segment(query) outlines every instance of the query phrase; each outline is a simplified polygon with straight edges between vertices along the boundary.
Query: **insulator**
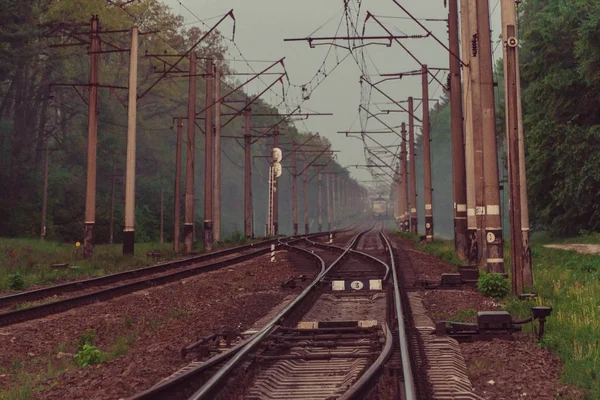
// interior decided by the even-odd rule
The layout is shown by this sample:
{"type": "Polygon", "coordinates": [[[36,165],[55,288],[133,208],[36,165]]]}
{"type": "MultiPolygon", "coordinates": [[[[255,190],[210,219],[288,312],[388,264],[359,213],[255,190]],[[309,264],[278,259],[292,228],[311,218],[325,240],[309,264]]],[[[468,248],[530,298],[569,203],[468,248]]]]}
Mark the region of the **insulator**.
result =
{"type": "Polygon", "coordinates": [[[478,52],[478,34],[474,34],[473,37],[471,44],[472,46],[472,56],[475,57],[477,56],[478,52]]]}
{"type": "Polygon", "coordinates": [[[450,72],[447,76],[446,87],[448,91],[451,91],[451,76],[450,72]]]}

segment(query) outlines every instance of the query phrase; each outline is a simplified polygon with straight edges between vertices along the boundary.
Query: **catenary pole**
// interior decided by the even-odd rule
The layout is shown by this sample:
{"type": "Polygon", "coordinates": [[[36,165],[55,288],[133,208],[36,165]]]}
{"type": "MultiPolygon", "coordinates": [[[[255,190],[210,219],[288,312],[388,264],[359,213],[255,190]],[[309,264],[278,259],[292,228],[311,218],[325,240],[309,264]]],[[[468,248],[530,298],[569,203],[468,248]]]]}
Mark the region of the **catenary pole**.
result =
{"type": "Polygon", "coordinates": [[[500,210],[499,170],[498,165],[496,134],[493,70],[490,31],[489,6],[488,0],[477,0],[478,10],[479,59],[481,90],[481,107],[483,134],[483,157],[485,209],[486,264],[489,272],[504,273],[503,243],[502,224],[500,210]]]}
{"type": "Polygon", "coordinates": [[[463,126],[463,111],[461,85],[461,62],[455,55],[460,54],[459,43],[458,14],[458,0],[449,0],[449,33],[450,55],[449,59],[450,69],[450,95],[451,117],[453,190],[454,230],[455,249],[461,259],[466,259],[468,253],[467,220],[465,161],[463,126]]]}
{"type": "Polygon", "coordinates": [[[253,237],[252,214],[252,186],[251,151],[251,142],[252,138],[251,133],[251,110],[248,106],[245,111],[244,141],[245,145],[244,147],[245,153],[245,171],[244,188],[245,192],[244,201],[244,231],[246,237],[253,237]]]}
{"type": "Polygon", "coordinates": [[[136,136],[137,114],[137,77],[138,55],[138,28],[134,26],[131,31],[130,66],[129,79],[128,118],[127,141],[126,174],[125,181],[125,219],[123,239],[123,255],[133,255],[135,243],[135,180],[136,158],[136,136]]]}
{"type": "Polygon", "coordinates": [[[506,120],[508,125],[507,136],[509,166],[510,208],[509,212],[510,222],[512,292],[517,295],[523,292],[524,277],[523,270],[523,233],[521,225],[521,201],[519,155],[519,137],[518,128],[519,124],[517,80],[517,63],[516,50],[517,42],[515,25],[506,25],[506,32],[506,74],[507,86],[506,84],[507,116],[506,120]]]}
{"type": "Polygon", "coordinates": [[[193,50],[190,54],[188,101],[187,126],[186,175],[185,212],[184,235],[185,252],[190,254],[193,250],[194,244],[194,198],[195,192],[194,188],[195,142],[195,117],[196,99],[197,87],[196,88],[197,55],[193,50]]]}
{"type": "Polygon", "coordinates": [[[213,142],[213,116],[214,110],[211,105],[214,101],[213,97],[214,73],[214,63],[211,57],[206,60],[206,89],[205,130],[205,160],[204,193],[204,246],[206,251],[212,251],[213,245],[213,180],[214,176],[213,167],[213,159],[214,153],[213,142]]]}
{"type": "Polygon", "coordinates": [[[431,242],[434,236],[433,205],[432,192],[433,191],[432,184],[431,155],[430,119],[429,110],[429,88],[428,69],[427,65],[423,64],[421,73],[422,75],[422,98],[423,116],[422,120],[423,128],[423,146],[424,168],[424,185],[425,225],[426,241],[431,242]]]}
{"type": "Polygon", "coordinates": [[[474,6],[470,0],[460,0],[461,31],[462,51],[462,59],[468,66],[463,69],[463,99],[464,121],[465,161],[466,183],[467,221],[468,251],[467,258],[469,262],[477,263],[479,255],[478,242],[478,225],[476,213],[476,196],[474,162],[475,164],[474,141],[473,132],[474,132],[473,109],[473,86],[472,73],[473,67],[472,38],[474,33],[470,21],[470,7],[474,6]]]}
{"type": "Polygon", "coordinates": [[[87,169],[86,192],[83,258],[88,259],[93,258],[94,248],[94,231],[96,207],[97,151],[97,137],[98,123],[97,116],[98,112],[97,108],[98,104],[98,74],[100,45],[99,28],[99,20],[97,16],[93,16],[91,20],[90,37],[91,41],[90,54],[89,89],[88,98],[88,133],[87,156],[87,169]]]}
{"type": "Polygon", "coordinates": [[[180,250],[180,235],[181,227],[180,229],[181,213],[181,167],[182,147],[183,125],[181,118],[177,118],[176,121],[177,134],[176,143],[175,171],[174,194],[174,237],[173,246],[174,252],[178,253],[180,250]]]}
{"type": "MultiPolygon", "coordinates": [[[[513,48],[516,59],[516,77],[515,81],[516,89],[517,115],[519,154],[520,201],[522,239],[523,277],[523,283],[524,287],[528,288],[533,286],[532,262],[531,257],[529,216],[525,156],[524,133],[523,125],[519,62],[518,35],[518,30],[516,27],[514,35],[517,42],[517,46],[513,48]]],[[[506,55],[507,49],[506,45],[508,38],[506,32],[508,24],[517,27],[516,9],[514,1],[501,0],[501,10],[503,30],[504,51],[506,55]]],[[[509,102],[505,102],[506,108],[509,102]]],[[[507,59],[505,54],[505,61],[507,59]]]]}
{"type": "Polygon", "coordinates": [[[292,194],[293,198],[292,205],[293,229],[293,234],[298,236],[298,200],[297,177],[297,169],[296,148],[296,144],[294,140],[292,143],[292,160],[291,158],[292,166],[292,194]]]}
{"type": "Polygon", "coordinates": [[[409,97],[408,100],[409,126],[409,147],[408,151],[410,160],[410,173],[409,171],[410,179],[410,222],[411,232],[416,235],[418,234],[418,225],[417,202],[417,191],[416,168],[416,155],[415,142],[414,119],[414,101],[413,97],[409,97]]]}
{"type": "MultiPolygon", "coordinates": [[[[215,242],[221,241],[221,186],[221,163],[222,159],[221,148],[221,102],[218,101],[215,105],[214,110],[214,124],[215,128],[214,143],[214,183],[213,216],[213,238],[215,242]]],[[[218,64],[215,68],[215,99],[221,99],[221,69],[218,64]]]]}

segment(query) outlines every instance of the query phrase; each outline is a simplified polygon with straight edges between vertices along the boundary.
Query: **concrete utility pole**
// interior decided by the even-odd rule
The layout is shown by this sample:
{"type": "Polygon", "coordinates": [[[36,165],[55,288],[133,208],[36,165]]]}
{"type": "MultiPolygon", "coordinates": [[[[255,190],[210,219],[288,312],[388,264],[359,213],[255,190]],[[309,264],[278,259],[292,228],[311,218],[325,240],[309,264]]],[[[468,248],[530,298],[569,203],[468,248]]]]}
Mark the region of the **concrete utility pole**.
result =
{"type": "Polygon", "coordinates": [[[294,140],[292,143],[292,193],[293,199],[292,206],[293,228],[293,234],[298,236],[298,201],[297,178],[297,171],[296,148],[296,144],[294,140]]]}
{"type": "Polygon", "coordinates": [[[305,160],[302,176],[303,180],[303,196],[304,216],[304,220],[305,234],[309,234],[309,224],[308,201],[308,178],[307,174],[308,168],[308,162],[309,161],[305,160]]]}
{"type": "Polygon", "coordinates": [[[406,127],[405,123],[402,123],[401,128],[401,141],[400,164],[401,177],[400,188],[400,195],[401,199],[399,204],[401,205],[400,212],[401,216],[402,232],[409,232],[410,216],[409,211],[410,207],[409,203],[408,192],[407,149],[406,142],[406,127]]]}
{"type": "Polygon", "coordinates": [[[196,85],[197,65],[197,55],[193,50],[190,54],[189,80],[188,97],[187,132],[186,172],[185,216],[184,229],[184,236],[185,252],[190,254],[193,250],[194,244],[194,175],[195,153],[195,120],[196,98],[197,89],[196,85]]]}
{"type": "Polygon", "coordinates": [[[480,57],[481,105],[483,136],[484,187],[485,203],[486,207],[485,212],[486,258],[488,272],[503,273],[504,269],[502,223],[500,213],[500,201],[499,178],[497,151],[493,73],[490,31],[489,8],[488,0],[478,0],[479,46],[480,57]]]}
{"type": "Polygon", "coordinates": [[[517,81],[517,64],[516,49],[518,44],[515,25],[506,25],[506,72],[507,90],[506,95],[507,105],[507,123],[508,127],[507,134],[509,166],[510,194],[510,223],[512,292],[516,295],[523,293],[524,276],[523,272],[523,242],[521,222],[521,198],[519,156],[519,136],[518,129],[519,123],[517,81]]]}
{"type": "Polygon", "coordinates": [[[318,173],[318,214],[317,218],[318,228],[318,232],[322,232],[323,209],[323,202],[322,204],[323,196],[323,192],[322,194],[323,189],[322,174],[320,170],[318,173]]]}
{"type": "Polygon", "coordinates": [[[176,121],[177,128],[176,151],[175,179],[174,186],[174,237],[173,246],[174,252],[178,253],[180,250],[180,231],[181,209],[181,165],[182,147],[183,125],[181,118],[177,118],[176,121]]]}
{"type": "Polygon", "coordinates": [[[469,249],[467,233],[467,221],[465,155],[463,129],[463,110],[462,103],[460,61],[456,56],[460,54],[459,43],[458,14],[458,0],[449,0],[449,9],[450,79],[450,94],[451,116],[453,181],[454,234],[455,248],[460,258],[466,259],[469,249]]]}
{"type": "Polygon", "coordinates": [[[332,231],[332,203],[331,182],[331,174],[327,174],[326,177],[326,193],[327,209],[328,227],[328,231],[332,231]]]}
{"type": "Polygon", "coordinates": [[[410,232],[410,214],[411,204],[409,198],[409,175],[408,166],[407,137],[406,124],[402,122],[402,151],[404,152],[403,167],[403,175],[404,173],[403,182],[403,195],[405,207],[403,211],[405,215],[404,222],[404,232],[410,232]]]}
{"type": "Polygon", "coordinates": [[[413,97],[409,97],[408,100],[409,126],[409,143],[410,171],[409,173],[410,177],[410,222],[411,232],[416,235],[418,234],[418,225],[417,202],[417,192],[416,169],[416,155],[415,142],[414,119],[414,101],[413,97]]]}
{"type": "MultiPolygon", "coordinates": [[[[214,123],[215,127],[214,148],[214,188],[213,211],[213,238],[215,242],[221,241],[221,155],[221,103],[220,101],[215,104],[215,119],[214,123]]],[[[219,100],[221,97],[221,71],[220,66],[215,66],[215,99],[219,100]]]]}
{"type": "Polygon", "coordinates": [[[473,166],[475,209],[474,209],[477,226],[477,235],[473,239],[471,244],[472,258],[481,265],[485,265],[486,260],[483,256],[486,252],[485,223],[485,206],[484,187],[483,134],[481,99],[481,83],[480,72],[481,50],[481,38],[479,34],[477,0],[469,3],[468,7],[470,32],[471,36],[469,42],[471,46],[470,71],[471,101],[470,100],[473,144],[473,166]]]}
{"type": "MultiPolygon", "coordinates": [[[[278,179],[273,179],[273,224],[274,234],[276,237],[280,234],[278,229],[279,227],[278,220],[279,222],[279,198],[278,183],[278,179]]],[[[273,148],[279,148],[279,127],[275,126],[273,130],[273,148]]]]}
{"type": "Polygon", "coordinates": [[[45,148],[44,151],[44,166],[43,189],[42,214],[41,221],[41,240],[44,241],[46,236],[47,205],[48,180],[49,170],[49,141],[50,137],[46,133],[44,143],[45,148]]]}
{"type": "Polygon", "coordinates": [[[337,213],[336,206],[336,192],[335,188],[336,184],[335,178],[336,179],[334,175],[331,175],[331,214],[332,228],[330,229],[335,229],[337,225],[336,222],[336,217],[337,213]]]}
{"type": "Polygon", "coordinates": [[[206,81],[205,140],[205,171],[204,194],[204,245],[206,251],[212,251],[213,245],[213,179],[214,175],[213,168],[213,157],[214,153],[213,142],[213,111],[212,105],[214,101],[213,94],[213,90],[214,64],[212,58],[206,59],[206,72],[207,70],[206,81]]]}
{"type": "Polygon", "coordinates": [[[89,90],[88,99],[88,133],[87,166],[86,196],[83,258],[88,259],[92,258],[94,250],[94,236],[93,231],[95,222],[96,196],[96,181],[97,175],[96,171],[97,159],[97,133],[98,123],[97,119],[98,85],[99,54],[100,48],[99,25],[99,20],[97,16],[91,18],[90,39],[91,39],[90,54],[89,90]]]}
{"type": "Polygon", "coordinates": [[[425,214],[426,241],[432,241],[434,233],[433,214],[432,183],[431,160],[430,141],[431,143],[430,132],[429,97],[428,76],[428,69],[427,65],[422,65],[422,98],[423,116],[422,120],[423,128],[423,145],[424,167],[424,192],[425,214]]]}
{"type": "Polygon", "coordinates": [[[116,178],[116,170],[114,160],[113,162],[112,175],[111,179],[112,183],[111,192],[111,204],[110,208],[109,227],[109,243],[112,244],[114,243],[114,218],[115,200],[116,178]]]}
{"type": "Polygon", "coordinates": [[[404,226],[403,221],[404,217],[402,214],[403,207],[402,204],[402,170],[401,172],[402,161],[400,161],[397,167],[395,172],[395,176],[397,180],[393,183],[392,189],[393,197],[392,196],[393,204],[393,210],[396,223],[396,227],[398,231],[403,231],[404,226]]]}
{"type": "Polygon", "coordinates": [[[130,65],[129,78],[128,120],[127,141],[126,175],[125,184],[125,219],[123,239],[123,255],[133,255],[135,243],[135,179],[136,157],[136,135],[137,113],[137,76],[138,54],[138,28],[134,26],[131,31],[130,65]]]}
{"type": "Polygon", "coordinates": [[[335,175],[333,178],[333,219],[334,229],[338,228],[338,221],[340,214],[339,204],[340,204],[339,180],[339,175],[335,175]]]}
{"type": "Polygon", "coordinates": [[[252,181],[251,158],[251,138],[252,140],[251,131],[251,110],[248,106],[245,111],[244,143],[245,157],[245,182],[244,186],[245,190],[244,205],[244,218],[245,220],[244,229],[246,237],[252,237],[252,186],[251,188],[252,181]]]}
{"type": "MultiPolygon", "coordinates": [[[[517,108],[517,119],[519,158],[520,200],[522,240],[523,286],[527,288],[533,286],[532,263],[531,259],[528,202],[526,173],[525,156],[524,135],[522,119],[522,110],[520,80],[518,43],[518,31],[517,27],[515,3],[511,1],[502,0],[501,7],[502,17],[504,49],[505,54],[504,59],[505,76],[507,76],[507,71],[508,67],[507,62],[509,58],[507,53],[510,51],[514,52],[515,62],[514,62],[516,95],[515,99],[517,108]],[[507,31],[510,25],[514,26],[514,37],[516,41],[517,46],[507,46],[510,36],[507,31]]],[[[508,82],[505,78],[505,93],[508,93],[508,82]]],[[[508,119],[508,113],[509,101],[506,101],[507,112],[505,113],[508,119]]]]}
{"type": "Polygon", "coordinates": [[[164,192],[163,188],[161,188],[160,193],[160,243],[163,244],[164,242],[164,192]]]}
{"type": "Polygon", "coordinates": [[[460,0],[461,24],[462,59],[468,66],[463,69],[463,96],[465,151],[466,190],[467,212],[467,227],[468,249],[467,258],[469,262],[478,262],[477,238],[478,234],[476,212],[475,178],[474,163],[473,121],[472,92],[472,49],[471,42],[473,33],[470,25],[469,14],[470,0],[460,0]]]}

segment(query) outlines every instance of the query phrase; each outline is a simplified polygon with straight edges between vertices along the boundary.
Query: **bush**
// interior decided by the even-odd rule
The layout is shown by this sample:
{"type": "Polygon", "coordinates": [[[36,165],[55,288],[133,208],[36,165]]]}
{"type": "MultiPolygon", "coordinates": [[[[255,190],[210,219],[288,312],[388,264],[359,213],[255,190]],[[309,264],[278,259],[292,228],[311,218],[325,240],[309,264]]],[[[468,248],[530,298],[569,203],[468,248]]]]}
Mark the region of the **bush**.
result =
{"type": "Polygon", "coordinates": [[[10,289],[15,290],[23,290],[25,286],[25,284],[24,280],[22,276],[18,271],[17,273],[9,275],[9,283],[10,289]]]}
{"type": "Polygon", "coordinates": [[[82,350],[86,345],[91,346],[95,346],[96,334],[96,333],[95,329],[91,328],[89,328],[82,334],[78,340],[78,350],[82,350]]]}
{"type": "Polygon", "coordinates": [[[81,367],[85,367],[91,364],[97,364],[102,362],[103,358],[103,353],[96,347],[92,345],[85,344],[82,349],[77,352],[75,356],[75,360],[77,364],[81,367]]]}
{"type": "Polygon", "coordinates": [[[488,273],[483,272],[478,281],[477,286],[479,291],[483,294],[490,297],[497,298],[503,298],[509,293],[510,289],[510,285],[508,280],[504,278],[502,274],[488,273]]]}

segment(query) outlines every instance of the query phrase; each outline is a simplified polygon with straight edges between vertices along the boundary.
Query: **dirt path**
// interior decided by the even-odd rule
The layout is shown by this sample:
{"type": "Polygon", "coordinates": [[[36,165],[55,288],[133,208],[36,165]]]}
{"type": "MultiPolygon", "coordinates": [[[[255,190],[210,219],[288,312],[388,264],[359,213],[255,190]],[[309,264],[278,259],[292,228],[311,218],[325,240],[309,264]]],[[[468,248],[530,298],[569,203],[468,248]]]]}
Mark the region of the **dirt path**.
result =
{"type": "Polygon", "coordinates": [[[582,254],[600,254],[600,244],[550,244],[548,245],[544,245],[544,247],[564,250],[568,250],[575,251],[582,254]]]}

